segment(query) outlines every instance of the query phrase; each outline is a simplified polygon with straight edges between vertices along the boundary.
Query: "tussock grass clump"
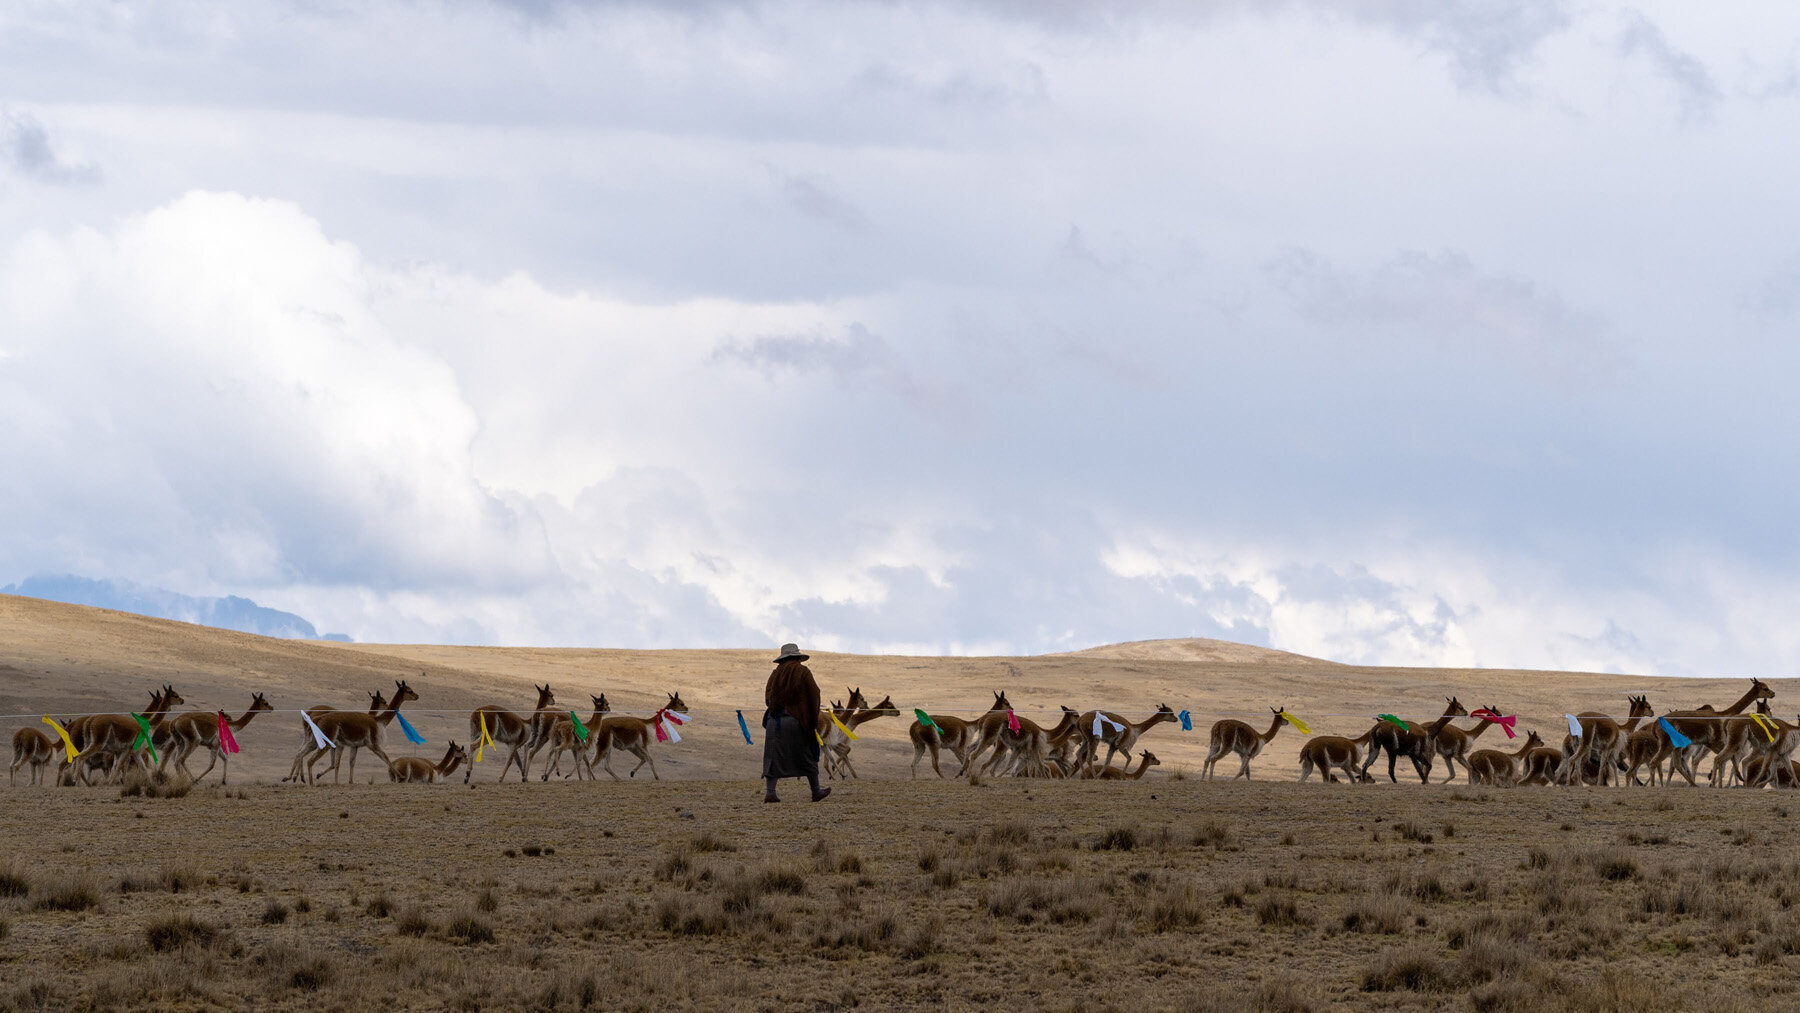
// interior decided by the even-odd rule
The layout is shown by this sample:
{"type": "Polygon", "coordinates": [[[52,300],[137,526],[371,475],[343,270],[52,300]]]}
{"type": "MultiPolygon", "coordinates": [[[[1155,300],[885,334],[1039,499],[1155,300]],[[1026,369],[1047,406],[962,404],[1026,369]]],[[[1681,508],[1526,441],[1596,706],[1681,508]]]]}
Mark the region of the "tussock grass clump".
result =
{"type": "Polygon", "coordinates": [[[914,925],[898,948],[899,956],[909,960],[920,960],[937,952],[941,947],[941,939],[943,923],[940,917],[933,916],[914,925]]]}
{"type": "Polygon", "coordinates": [[[691,847],[684,844],[677,846],[666,853],[653,872],[656,879],[664,881],[672,881],[690,872],[693,868],[691,847]]]}
{"type": "Polygon", "coordinates": [[[1138,845],[1139,831],[1134,827],[1115,827],[1106,831],[1093,845],[1094,851],[1131,851],[1138,845]]]}
{"type": "Polygon", "coordinates": [[[1383,952],[1366,968],[1361,978],[1360,987],[1362,991],[1400,991],[1433,992],[1446,991],[1454,985],[1454,977],[1442,961],[1422,947],[1415,946],[1383,952]]]}
{"type": "Polygon", "coordinates": [[[730,841],[721,839],[709,831],[692,838],[691,847],[694,852],[702,854],[720,852],[735,852],[739,850],[738,845],[730,841]]]}
{"type": "Polygon", "coordinates": [[[365,913],[372,917],[379,918],[384,918],[389,916],[393,909],[393,902],[391,897],[384,892],[376,895],[367,902],[364,907],[365,913]]]}
{"type": "Polygon", "coordinates": [[[151,950],[159,953],[191,947],[202,948],[210,947],[223,936],[223,931],[219,926],[197,919],[190,915],[183,914],[160,918],[150,923],[144,930],[145,940],[151,950]]]}
{"type": "Polygon", "coordinates": [[[192,778],[178,772],[172,775],[159,770],[146,773],[140,768],[133,767],[125,776],[120,793],[121,798],[140,797],[154,799],[177,799],[186,797],[193,788],[192,778]]]}
{"type": "Polygon", "coordinates": [[[1435,838],[1431,832],[1410,821],[1402,821],[1393,824],[1393,831],[1403,839],[1417,843],[1426,844],[1434,843],[1435,838]]]}
{"type": "Polygon", "coordinates": [[[60,876],[39,884],[31,905],[35,910],[82,911],[98,907],[100,902],[100,892],[97,882],[90,873],[80,872],[60,876]]]}
{"type": "Polygon", "coordinates": [[[888,943],[898,935],[901,921],[890,909],[881,908],[865,912],[845,912],[818,925],[813,932],[813,946],[826,949],[853,948],[865,951],[873,951],[888,943]]]}
{"type": "Polygon", "coordinates": [[[1401,896],[1390,892],[1376,892],[1357,896],[1342,917],[1342,927],[1348,931],[1379,935],[1389,935],[1403,933],[1412,920],[1411,904],[1401,896]]]}
{"type": "Polygon", "coordinates": [[[1234,843],[1234,835],[1228,826],[1216,821],[1209,821],[1195,829],[1192,839],[1193,847],[1211,847],[1216,851],[1223,850],[1234,843]]]}
{"type": "Polygon", "coordinates": [[[1146,919],[1155,932],[1165,932],[1196,927],[1206,921],[1207,905],[1200,893],[1191,882],[1183,881],[1153,894],[1146,919]]]}
{"type": "Polygon", "coordinates": [[[601,1001],[601,988],[595,974],[565,971],[554,976],[538,994],[532,1008],[542,1010],[555,1010],[569,1007],[580,1010],[597,1007],[601,1001]]]}
{"type": "Polygon", "coordinates": [[[206,881],[195,862],[188,860],[164,865],[158,879],[160,886],[172,893],[180,893],[186,890],[192,890],[206,881]]]}
{"type": "Polygon", "coordinates": [[[467,944],[491,943],[496,939],[496,933],[492,922],[478,912],[465,909],[454,913],[446,923],[445,928],[446,934],[467,944]]]}
{"type": "Polygon", "coordinates": [[[1257,903],[1255,910],[1258,923],[1266,927],[1280,927],[1301,926],[1311,924],[1311,918],[1300,911],[1295,901],[1290,897],[1269,895],[1257,903]]]}
{"type": "Polygon", "coordinates": [[[1638,874],[1638,866],[1632,855],[1621,849],[1603,848],[1589,852],[1586,856],[1587,863],[1597,877],[1610,881],[1620,881],[1636,878],[1638,874]]]}
{"type": "Polygon", "coordinates": [[[33,889],[34,879],[24,865],[16,858],[12,858],[0,865],[0,897],[27,897],[33,889]]]}
{"type": "Polygon", "coordinates": [[[996,845],[1009,845],[1020,846],[1032,843],[1033,837],[1033,829],[1030,824],[1020,821],[1008,821],[992,825],[982,832],[981,839],[986,843],[996,845]]]}
{"type": "Polygon", "coordinates": [[[407,907],[399,912],[394,921],[395,932],[403,936],[420,937],[430,931],[430,923],[421,907],[415,904],[407,907]]]}
{"type": "Polygon", "coordinates": [[[253,962],[265,968],[275,988],[315,992],[334,982],[338,976],[338,967],[329,953],[308,943],[277,941],[265,946],[254,955],[253,962]]]}
{"type": "Polygon", "coordinates": [[[483,913],[493,913],[498,910],[499,904],[498,896],[492,887],[484,887],[477,896],[475,903],[476,909],[483,913]]]}
{"type": "Polygon", "coordinates": [[[265,924],[280,924],[285,923],[290,913],[288,906],[277,898],[270,898],[265,904],[260,920],[265,924]]]}

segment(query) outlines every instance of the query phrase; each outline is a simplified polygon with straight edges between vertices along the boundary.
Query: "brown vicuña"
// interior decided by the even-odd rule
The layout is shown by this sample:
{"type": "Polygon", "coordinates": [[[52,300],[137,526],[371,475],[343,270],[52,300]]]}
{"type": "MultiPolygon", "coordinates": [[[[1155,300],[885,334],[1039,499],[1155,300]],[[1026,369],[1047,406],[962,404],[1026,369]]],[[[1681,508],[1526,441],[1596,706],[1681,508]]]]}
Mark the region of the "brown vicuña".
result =
{"type": "Polygon", "coordinates": [[[1258,733],[1249,724],[1233,719],[1225,719],[1215,722],[1211,729],[1208,755],[1202,765],[1202,776],[1209,781],[1215,779],[1216,762],[1228,753],[1235,753],[1240,759],[1240,770],[1232,779],[1239,777],[1250,779],[1250,762],[1278,733],[1287,722],[1282,707],[1270,708],[1274,716],[1270,727],[1266,733],[1258,733]]]}
{"type": "MultiPolygon", "coordinates": [[[[521,783],[527,778],[530,758],[542,742],[547,741],[557,716],[554,694],[547,682],[544,686],[534,686],[538,694],[536,705],[530,717],[526,718],[497,705],[482,705],[470,714],[469,733],[471,742],[479,753],[485,748],[483,734],[485,729],[487,742],[494,748],[505,745],[509,750],[498,779],[503,782],[509,770],[516,765],[519,770],[521,783]]],[[[465,784],[471,780],[475,769],[472,763],[465,772],[465,784]]]]}
{"type": "Polygon", "coordinates": [[[447,779],[459,765],[468,759],[467,749],[451,740],[442,760],[435,764],[418,757],[401,757],[389,761],[388,770],[390,781],[396,783],[433,783],[440,777],[447,779]]]}

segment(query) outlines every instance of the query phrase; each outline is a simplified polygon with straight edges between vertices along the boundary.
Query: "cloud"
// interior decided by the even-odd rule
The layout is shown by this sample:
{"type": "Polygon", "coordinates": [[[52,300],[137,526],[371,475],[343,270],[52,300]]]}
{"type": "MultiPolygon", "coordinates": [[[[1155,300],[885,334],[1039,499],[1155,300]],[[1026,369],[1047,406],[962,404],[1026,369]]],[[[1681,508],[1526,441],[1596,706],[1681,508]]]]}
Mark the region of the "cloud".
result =
{"type": "Polygon", "coordinates": [[[791,174],[771,169],[778,193],[789,206],[807,216],[853,233],[865,232],[870,226],[865,214],[852,203],[833,192],[826,181],[818,177],[791,174]]]}
{"type": "Polygon", "coordinates": [[[1602,318],[1572,306],[1559,295],[1526,278],[1482,274],[1465,254],[1454,250],[1431,253],[1407,251],[1366,272],[1343,271],[1311,250],[1290,250],[1266,265],[1267,275],[1309,319],[1357,334],[1401,334],[1416,342],[1436,344],[1459,353],[1474,350],[1507,361],[1531,377],[1559,386],[1605,380],[1623,366],[1623,357],[1602,318]]]}
{"type": "Polygon", "coordinates": [[[1618,50],[1623,57],[1640,57],[1653,72],[1667,80],[1676,90],[1683,120],[1694,122],[1709,120],[1723,97],[1704,61],[1672,44],[1660,28],[1638,10],[1627,10],[1622,17],[1623,26],[1618,34],[1618,50]]]}
{"type": "Polygon", "coordinates": [[[48,133],[40,121],[28,114],[13,112],[0,106],[0,163],[8,166],[18,175],[40,183],[69,186],[90,186],[101,181],[101,171],[96,163],[70,163],[60,158],[53,149],[48,133]]]}

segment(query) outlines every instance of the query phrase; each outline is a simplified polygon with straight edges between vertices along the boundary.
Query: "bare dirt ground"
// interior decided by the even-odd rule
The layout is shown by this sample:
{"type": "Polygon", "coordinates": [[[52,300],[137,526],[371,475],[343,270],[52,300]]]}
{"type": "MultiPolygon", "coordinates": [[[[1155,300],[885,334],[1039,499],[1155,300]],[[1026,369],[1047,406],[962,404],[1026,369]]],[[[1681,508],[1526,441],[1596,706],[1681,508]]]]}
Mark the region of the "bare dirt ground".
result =
{"type": "Polygon", "coordinates": [[[859,782],[820,804],[763,805],[754,782],[202,788],[178,799],[121,798],[119,789],[15,791],[0,814],[10,855],[0,873],[0,1004],[20,1008],[518,1009],[835,1008],[1205,1009],[1764,1010],[1795,1008],[1800,946],[1800,865],[1786,796],[1742,791],[1520,790],[1147,780],[1135,784],[859,782]]]}
{"type": "MultiPolygon", "coordinates": [[[[179,797],[147,797],[117,788],[11,788],[0,811],[0,1008],[530,1009],[841,1008],[1199,1009],[1714,1010],[1800,1008],[1800,862],[1787,792],[1699,789],[1472,789],[1462,786],[1294,784],[1299,733],[1284,731],[1257,762],[1255,783],[1194,779],[1212,718],[1284,704],[1322,732],[1358,735],[1381,710],[1429,718],[1452,693],[1557,732],[1563,711],[1620,708],[1627,693],[1647,693],[1659,709],[1736,699],[1746,680],[1673,680],[1577,673],[1366,669],[1214,642],[1176,641],[1033,659],[814,656],[821,682],[941,712],[975,714],[1001,688],[1028,717],[1102,703],[1136,716],[1164,701],[1195,713],[1194,733],[1163,724],[1143,739],[1165,764],[1133,783],[908,781],[904,721],[871,722],[855,756],[863,775],[822,803],[761,804],[754,749],[736,732],[735,708],[754,718],[771,651],[644,652],[337,645],[276,641],[70,606],[0,596],[0,713],[27,715],[140,707],[150,688],[173,682],[194,708],[240,710],[257,689],[283,709],[323,702],[351,708],[403,677],[420,693],[416,720],[433,760],[478,702],[530,707],[530,683],[549,681],[567,705],[600,691],[641,715],[679,689],[696,720],[683,743],[656,747],[665,780],[494,784],[498,763],[483,764],[474,787],[371,784],[367,757],[355,784],[306,788],[267,783],[286,771],[301,732],[292,712],[262,717],[245,730],[229,789],[210,779],[179,797]]],[[[1774,682],[1778,713],[1796,688],[1774,682]]]]}

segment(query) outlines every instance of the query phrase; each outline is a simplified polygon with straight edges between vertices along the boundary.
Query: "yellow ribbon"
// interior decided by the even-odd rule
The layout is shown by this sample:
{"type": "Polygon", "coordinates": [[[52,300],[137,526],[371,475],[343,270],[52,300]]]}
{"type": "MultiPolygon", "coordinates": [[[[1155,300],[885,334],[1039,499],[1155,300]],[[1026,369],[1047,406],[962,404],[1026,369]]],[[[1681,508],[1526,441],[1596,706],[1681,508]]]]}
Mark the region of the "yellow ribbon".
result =
{"type": "Polygon", "coordinates": [[[1280,713],[1281,717],[1296,728],[1300,733],[1311,735],[1310,728],[1300,720],[1284,711],[1280,713]]]}
{"type": "Polygon", "coordinates": [[[61,738],[69,761],[73,762],[79,753],[73,744],[68,732],[58,722],[48,715],[42,717],[43,722],[51,726],[61,738]]]}
{"type": "Polygon", "coordinates": [[[1762,729],[1770,742],[1775,741],[1774,729],[1772,724],[1766,716],[1753,712],[1750,716],[1757,726],[1762,729]]]}
{"type": "Polygon", "coordinates": [[[849,739],[854,741],[860,738],[834,714],[836,713],[831,713],[830,716],[832,721],[849,739]]]}
{"type": "Polygon", "coordinates": [[[480,716],[480,725],[481,735],[475,756],[475,762],[482,762],[484,746],[492,744],[485,718],[485,712],[477,712],[480,716]]]}
{"type": "Polygon", "coordinates": [[[823,739],[815,729],[815,738],[819,745],[823,747],[823,739]]]}

